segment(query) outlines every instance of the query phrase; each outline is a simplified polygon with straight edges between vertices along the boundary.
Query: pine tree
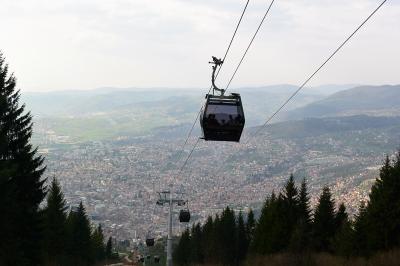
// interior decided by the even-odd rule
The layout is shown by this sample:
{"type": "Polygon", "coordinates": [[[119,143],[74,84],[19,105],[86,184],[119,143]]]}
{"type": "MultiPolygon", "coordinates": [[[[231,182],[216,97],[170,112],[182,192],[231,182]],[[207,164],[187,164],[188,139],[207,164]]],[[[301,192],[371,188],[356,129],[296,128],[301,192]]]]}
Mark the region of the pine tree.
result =
{"type": "Polygon", "coordinates": [[[44,224],[45,228],[44,243],[44,248],[45,260],[51,265],[59,265],[63,263],[65,258],[65,253],[67,237],[66,232],[66,208],[67,210],[65,199],[60,187],[55,177],[54,177],[51,184],[47,197],[47,205],[43,212],[44,212],[44,224]]]}
{"type": "Polygon", "coordinates": [[[284,187],[284,190],[282,196],[283,196],[283,200],[287,203],[286,204],[295,209],[298,205],[298,198],[297,200],[298,191],[295,184],[294,180],[294,176],[291,174],[288,181],[287,182],[284,187]]]}
{"type": "Polygon", "coordinates": [[[400,187],[400,150],[396,155],[396,157],[392,163],[387,156],[379,175],[371,189],[369,202],[366,209],[367,231],[367,238],[368,250],[372,251],[387,250],[400,245],[400,199],[399,195],[400,187]]]}
{"type": "Polygon", "coordinates": [[[204,261],[204,252],[202,244],[203,243],[202,241],[203,237],[200,223],[196,223],[198,224],[193,225],[191,233],[191,262],[193,262],[197,264],[202,264],[204,261]]]}
{"type": "Polygon", "coordinates": [[[282,196],[276,197],[274,191],[271,196],[268,198],[266,200],[261,211],[261,215],[259,220],[256,226],[253,238],[251,249],[254,253],[263,254],[268,254],[277,252],[282,250],[286,241],[282,239],[284,228],[282,225],[285,218],[284,207],[282,196]]]}
{"type": "Polygon", "coordinates": [[[333,246],[335,253],[339,255],[348,257],[352,254],[353,250],[353,244],[354,232],[350,221],[349,220],[348,215],[346,211],[345,204],[341,203],[335,217],[335,235],[333,241],[333,246]]]}
{"type": "Polygon", "coordinates": [[[357,216],[355,217],[354,230],[354,238],[353,245],[355,248],[355,255],[367,255],[369,252],[369,248],[367,243],[368,227],[368,223],[367,210],[366,206],[364,202],[361,202],[358,212],[357,216]]]}
{"type": "Polygon", "coordinates": [[[298,191],[295,185],[294,178],[291,174],[289,179],[285,185],[282,196],[283,202],[283,208],[281,211],[285,213],[285,219],[282,219],[280,224],[283,228],[281,238],[284,242],[283,244],[283,248],[288,248],[289,244],[291,238],[298,221],[299,212],[299,208],[298,191]]]}
{"type": "Polygon", "coordinates": [[[246,230],[246,226],[244,221],[242,212],[240,212],[238,217],[237,226],[237,238],[236,236],[237,246],[236,248],[237,252],[237,264],[240,264],[246,257],[246,256],[248,249],[249,242],[248,235],[246,230]]]}
{"type": "Polygon", "coordinates": [[[173,259],[176,264],[180,266],[186,266],[191,264],[190,257],[191,251],[190,246],[191,248],[191,241],[189,229],[186,229],[182,234],[178,244],[173,253],[173,259]]]}
{"type": "Polygon", "coordinates": [[[89,220],[87,216],[86,211],[81,201],[76,211],[72,210],[69,214],[67,221],[68,237],[69,237],[67,250],[71,264],[76,265],[88,265],[92,264],[94,260],[92,252],[91,237],[91,229],[89,220]]]}
{"type": "Polygon", "coordinates": [[[13,74],[8,74],[8,66],[5,62],[2,53],[0,53],[0,212],[3,216],[0,220],[0,264],[11,265],[39,265],[41,256],[40,245],[42,233],[41,220],[39,209],[39,205],[45,197],[44,184],[45,180],[41,178],[44,171],[43,158],[37,155],[37,151],[30,143],[32,132],[32,117],[30,113],[25,111],[25,105],[19,105],[20,93],[16,88],[16,80],[13,74]]]}
{"type": "Polygon", "coordinates": [[[236,252],[236,225],[234,212],[228,207],[226,207],[221,216],[220,224],[221,222],[220,231],[220,236],[219,240],[220,244],[220,250],[222,251],[220,259],[224,265],[234,265],[237,259],[236,252]]]}
{"type": "Polygon", "coordinates": [[[207,263],[211,263],[215,254],[216,249],[215,246],[213,232],[214,234],[214,222],[212,216],[209,216],[206,222],[203,226],[202,230],[203,232],[202,245],[204,253],[204,262],[207,263]]]}
{"type": "Polygon", "coordinates": [[[105,255],[107,259],[112,259],[113,257],[113,253],[112,248],[113,250],[112,243],[112,238],[111,235],[108,239],[107,243],[106,244],[105,255]]]}
{"type": "Polygon", "coordinates": [[[247,238],[250,246],[251,241],[252,242],[254,234],[254,230],[255,230],[256,223],[253,210],[251,208],[248,213],[247,218],[246,228],[247,238]]]}
{"type": "Polygon", "coordinates": [[[96,261],[103,261],[105,258],[105,254],[104,237],[102,228],[100,224],[99,224],[97,228],[95,230],[94,229],[91,237],[92,247],[92,252],[96,261]]]}
{"type": "Polygon", "coordinates": [[[347,214],[345,205],[342,202],[339,206],[338,210],[335,215],[335,232],[340,229],[340,228],[344,223],[348,223],[349,221],[348,214],[347,214]]]}
{"type": "Polygon", "coordinates": [[[308,194],[307,183],[305,177],[301,184],[300,191],[298,195],[298,218],[295,227],[291,236],[290,245],[290,250],[297,252],[303,252],[310,248],[309,247],[311,239],[311,216],[310,199],[308,194]]]}
{"type": "Polygon", "coordinates": [[[222,246],[224,245],[222,237],[222,221],[221,223],[222,218],[217,214],[215,215],[211,236],[211,245],[213,248],[210,258],[209,258],[212,263],[219,264],[221,263],[221,258],[223,257],[223,253],[222,246]]]}
{"type": "Polygon", "coordinates": [[[311,215],[310,198],[308,193],[307,182],[305,178],[304,178],[301,184],[300,190],[298,198],[299,208],[299,219],[303,220],[304,223],[309,226],[311,225],[311,215]]]}
{"type": "Polygon", "coordinates": [[[331,242],[334,236],[335,232],[335,217],[334,202],[331,197],[331,193],[329,187],[324,187],[321,195],[318,202],[315,213],[314,217],[313,230],[313,244],[314,248],[318,251],[331,251],[331,242]]]}

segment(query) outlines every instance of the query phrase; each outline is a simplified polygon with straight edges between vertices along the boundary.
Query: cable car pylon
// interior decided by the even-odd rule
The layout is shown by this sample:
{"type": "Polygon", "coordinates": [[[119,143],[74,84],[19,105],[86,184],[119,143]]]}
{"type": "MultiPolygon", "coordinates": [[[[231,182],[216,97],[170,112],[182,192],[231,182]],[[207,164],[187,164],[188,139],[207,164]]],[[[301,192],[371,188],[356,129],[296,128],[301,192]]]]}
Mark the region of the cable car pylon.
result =
{"type": "Polygon", "coordinates": [[[186,201],[180,198],[174,198],[172,197],[172,193],[169,189],[165,191],[156,192],[159,194],[159,198],[156,203],[158,205],[163,206],[167,203],[169,205],[168,224],[167,248],[167,254],[166,265],[168,266],[172,266],[172,237],[173,219],[172,221],[173,213],[173,205],[175,204],[179,206],[181,206],[185,205],[186,201]]]}

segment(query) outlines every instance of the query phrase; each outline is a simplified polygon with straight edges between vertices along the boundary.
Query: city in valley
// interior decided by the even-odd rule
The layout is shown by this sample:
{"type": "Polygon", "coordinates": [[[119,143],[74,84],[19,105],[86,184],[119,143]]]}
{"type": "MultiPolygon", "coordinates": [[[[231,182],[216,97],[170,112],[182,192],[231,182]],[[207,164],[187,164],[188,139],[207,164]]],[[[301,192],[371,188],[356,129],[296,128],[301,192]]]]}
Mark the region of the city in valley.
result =
{"type": "MultiPolygon", "coordinates": [[[[36,124],[36,135],[34,139],[39,146],[39,152],[45,156],[49,177],[56,176],[60,182],[69,205],[73,207],[83,201],[93,221],[101,225],[120,240],[135,241],[142,238],[150,231],[161,237],[166,234],[168,209],[155,204],[158,198],[157,191],[172,189],[176,196],[188,201],[188,207],[192,214],[191,223],[203,222],[207,216],[219,212],[228,205],[236,211],[247,211],[251,208],[258,212],[267,196],[273,191],[279,193],[283,183],[293,174],[298,185],[305,177],[308,182],[312,197],[310,202],[315,206],[319,192],[324,185],[330,185],[337,204],[345,203],[350,213],[355,213],[361,202],[367,200],[370,186],[377,176],[385,154],[395,151],[396,145],[395,141],[400,132],[393,124],[398,122],[396,117],[372,117],[355,115],[332,118],[320,118],[282,122],[271,125],[255,138],[251,138],[253,131],[259,128],[249,128],[242,137],[242,143],[227,143],[199,141],[187,163],[181,168],[197,141],[199,133],[196,129],[182,151],[182,146],[186,132],[190,129],[189,125],[179,128],[184,133],[176,133],[176,127],[166,127],[151,135],[135,137],[119,136],[112,139],[80,142],[74,141],[68,135],[58,135],[39,120],[36,124]],[[285,127],[285,134],[280,134],[285,127]]],[[[178,222],[176,209],[174,223],[175,234],[186,228],[178,222]]]]}

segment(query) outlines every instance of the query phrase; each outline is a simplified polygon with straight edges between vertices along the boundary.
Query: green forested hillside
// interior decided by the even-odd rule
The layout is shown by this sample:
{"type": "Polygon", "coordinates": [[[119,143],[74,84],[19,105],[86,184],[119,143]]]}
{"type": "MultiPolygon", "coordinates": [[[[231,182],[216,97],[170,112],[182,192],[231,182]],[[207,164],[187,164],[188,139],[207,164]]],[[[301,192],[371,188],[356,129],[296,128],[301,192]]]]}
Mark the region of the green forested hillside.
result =
{"type": "MultiPolygon", "coordinates": [[[[277,191],[268,196],[263,205],[260,217],[256,221],[251,210],[246,214],[236,213],[228,207],[220,214],[208,218],[204,224],[196,224],[182,234],[179,242],[174,251],[175,262],[179,265],[196,265],[200,264],[227,265],[263,265],[269,261],[275,265],[335,265],[332,261],[341,261],[346,264],[354,261],[367,260],[379,252],[392,250],[400,247],[400,196],[398,192],[400,188],[400,151],[393,160],[387,157],[371,190],[368,202],[360,202],[359,209],[355,217],[349,217],[345,206],[339,198],[334,198],[329,187],[323,187],[315,207],[311,208],[309,192],[306,178],[297,186],[292,175],[281,190],[277,191]],[[319,261],[316,255],[323,253],[337,256],[332,258],[330,263],[319,261]],[[266,257],[263,261],[262,256],[272,256],[280,254],[281,264],[273,261],[280,258],[266,257]]],[[[381,259],[382,265],[392,265],[396,257],[381,259]]],[[[398,257],[398,253],[393,254],[398,257]]]]}
{"type": "Polygon", "coordinates": [[[400,85],[385,85],[383,86],[361,86],[338,92],[326,98],[288,112],[285,117],[289,119],[300,119],[310,117],[320,117],[346,115],[368,114],[379,115],[383,115],[400,114],[400,85]]]}

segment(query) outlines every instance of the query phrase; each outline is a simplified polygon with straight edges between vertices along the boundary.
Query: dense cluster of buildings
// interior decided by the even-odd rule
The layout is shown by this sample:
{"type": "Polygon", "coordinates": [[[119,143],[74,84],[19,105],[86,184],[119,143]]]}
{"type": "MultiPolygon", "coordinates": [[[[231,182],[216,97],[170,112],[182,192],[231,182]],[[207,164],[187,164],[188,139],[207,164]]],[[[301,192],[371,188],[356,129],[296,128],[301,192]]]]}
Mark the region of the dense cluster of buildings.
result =
{"type": "MultiPolygon", "coordinates": [[[[237,210],[247,211],[248,207],[259,208],[267,196],[273,191],[277,193],[292,172],[299,183],[306,176],[314,205],[323,185],[327,185],[331,187],[337,203],[344,202],[351,212],[355,211],[362,200],[366,200],[371,182],[376,176],[382,160],[382,154],[363,153],[355,149],[348,149],[340,138],[303,139],[299,141],[264,136],[258,140],[250,142],[246,145],[234,143],[212,143],[200,142],[184,169],[179,171],[195,140],[191,138],[184,151],[180,153],[182,143],[181,139],[141,138],[98,142],[78,143],[58,142],[56,137],[40,146],[40,152],[45,155],[48,168],[47,175],[58,177],[68,202],[72,207],[83,201],[93,221],[102,224],[104,228],[118,238],[131,240],[145,237],[149,234],[162,237],[166,232],[167,208],[155,204],[158,196],[156,191],[173,188],[177,196],[189,201],[188,206],[192,214],[192,222],[205,220],[207,216],[218,212],[228,205],[237,210]]],[[[175,227],[177,233],[188,225],[180,224],[175,214],[175,227]]]]}

